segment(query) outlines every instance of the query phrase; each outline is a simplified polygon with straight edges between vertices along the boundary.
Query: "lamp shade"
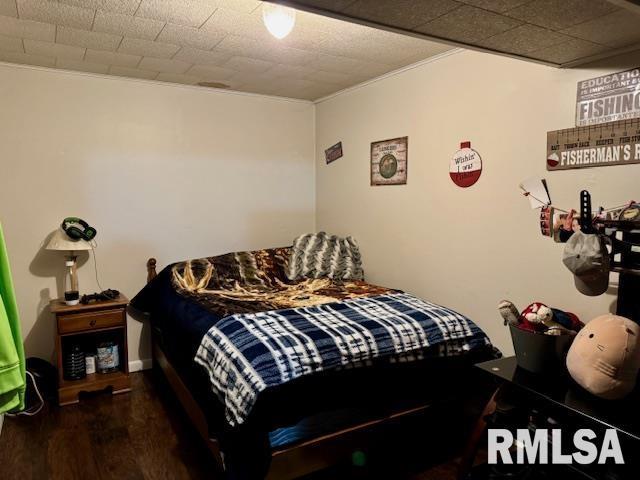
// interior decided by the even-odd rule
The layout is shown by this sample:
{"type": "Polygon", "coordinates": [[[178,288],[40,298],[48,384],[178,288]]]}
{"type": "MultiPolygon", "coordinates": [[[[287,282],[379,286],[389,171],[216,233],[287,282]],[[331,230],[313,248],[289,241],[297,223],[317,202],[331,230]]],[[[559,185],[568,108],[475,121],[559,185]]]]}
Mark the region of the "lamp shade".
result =
{"type": "Polygon", "coordinates": [[[57,229],[51,237],[45,248],[48,250],[65,251],[78,251],[91,250],[91,245],[83,239],[76,240],[72,239],[61,229],[57,229]]]}

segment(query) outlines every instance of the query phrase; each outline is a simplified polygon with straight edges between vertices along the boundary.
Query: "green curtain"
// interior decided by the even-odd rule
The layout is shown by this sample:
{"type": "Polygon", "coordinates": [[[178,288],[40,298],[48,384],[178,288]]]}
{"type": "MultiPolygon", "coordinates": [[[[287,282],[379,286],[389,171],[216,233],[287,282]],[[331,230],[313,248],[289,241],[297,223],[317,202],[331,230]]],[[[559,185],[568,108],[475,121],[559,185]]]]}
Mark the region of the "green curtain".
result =
{"type": "Polygon", "coordinates": [[[24,396],[26,387],[24,350],[20,328],[20,321],[14,291],[7,251],[1,224],[0,225],[0,414],[10,411],[16,411],[24,409],[24,396]]]}

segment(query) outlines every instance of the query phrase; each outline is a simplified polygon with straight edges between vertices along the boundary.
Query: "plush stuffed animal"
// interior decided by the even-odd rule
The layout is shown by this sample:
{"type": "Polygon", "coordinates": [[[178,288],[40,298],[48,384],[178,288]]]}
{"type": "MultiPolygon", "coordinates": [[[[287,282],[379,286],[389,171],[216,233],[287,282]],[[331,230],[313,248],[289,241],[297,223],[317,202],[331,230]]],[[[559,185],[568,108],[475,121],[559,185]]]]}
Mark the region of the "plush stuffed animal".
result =
{"type": "Polygon", "coordinates": [[[506,300],[502,300],[498,305],[498,309],[500,313],[504,320],[504,325],[510,324],[514,325],[518,325],[521,321],[520,313],[516,306],[510,301],[506,300]]]}
{"type": "Polygon", "coordinates": [[[607,314],[598,317],[589,322],[577,335],[568,353],[566,361],[567,368],[573,379],[580,385],[594,395],[607,399],[618,399],[624,397],[634,389],[640,366],[640,326],[627,318],[611,314],[607,314]]]}
{"type": "Polygon", "coordinates": [[[504,300],[499,303],[498,308],[500,313],[504,320],[504,325],[511,324],[521,329],[534,332],[536,330],[536,326],[530,322],[521,314],[516,306],[510,300],[504,300]]]}
{"type": "Polygon", "coordinates": [[[551,335],[562,335],[566,334],[573,335],[582,328],[583,325],[575,314],[557,309],[551,308],[539,302],[535,302],[531,304],[520,313],[515,305],[508,300],[504,300],[499,303],[498,308],[504,320],[504,324],[510,323],[524,330],[551,335]]]}
{"type": "Polygon", "coordinates": [[[548,334],[558,335],[563,334],[565,329],[559,324],[553,321],[553,314],[552,309],[541,303],[534,302],[524,309],[521,313],[522,317],[532,324],[535,331],[546,333],[548,328],[552,333],[548,334]]]}
{"type": "Polygon", "coordinates": [[[580,331],[584,325],[574,313],[563,311],[552,307],[554,321],[561,324],[564,327],[575,332],[580,331]]]}

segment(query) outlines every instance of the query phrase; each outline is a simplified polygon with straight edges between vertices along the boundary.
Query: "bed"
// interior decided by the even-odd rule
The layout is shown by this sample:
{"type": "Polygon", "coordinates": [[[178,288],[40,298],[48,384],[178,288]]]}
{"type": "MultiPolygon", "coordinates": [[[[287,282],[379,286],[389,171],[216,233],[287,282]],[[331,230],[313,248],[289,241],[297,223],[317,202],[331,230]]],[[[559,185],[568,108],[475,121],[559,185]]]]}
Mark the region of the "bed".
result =
{"type": "Polygon", "coordinates": [[[219,465],[233,479],[296,478],[324,467],[354,448],[360,431],[367,435],[381,425],[415,417],[436,405],[455,405],[472,390],[471,365],[500,355],[476,324],[449,309],[421,301],[401,291],[354,280],[323,278],[290,279],[287,270],[292,251],[291,247],[239,252],[168,265],[157,275],[155,258],[148,261],[148,283],[130,303],[134,309],[145,313],[151,323],[154,367],[161,370],[219,465]],[[371,324],[354,333],[334,328],[336,324],[355,326],[371,324]]]}

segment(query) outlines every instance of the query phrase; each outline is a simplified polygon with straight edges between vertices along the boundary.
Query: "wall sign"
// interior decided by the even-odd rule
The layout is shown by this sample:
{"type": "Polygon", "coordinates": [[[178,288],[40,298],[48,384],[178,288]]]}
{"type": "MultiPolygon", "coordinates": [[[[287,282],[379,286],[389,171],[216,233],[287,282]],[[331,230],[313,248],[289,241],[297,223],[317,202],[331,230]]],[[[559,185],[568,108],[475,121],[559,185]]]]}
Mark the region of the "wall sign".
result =
{"type": "Polygon", "coordinates": [[[326,164],[329,164],[338,159],[342,157],[343,155],[342,143],[339,142],[325,150],[325,154],[326,164]]]}
{"type": "Polygon", "coordinates": [[[454,155],[450,163],[450,176],[453,182],[460,187],[466,188],[476,183],[480,177],[482,172],[482,161],[478,152],[471,148],[471,143],[467,141],[460,144],[460,149],[454,155]]]}
{"type": "Polygon", "coordinates": [[[640,119],[602,124],[547,132],[547,170],[560,170],[601,166],[640,163],[640,119]]]}
{"type": "Polygon", "coordinates": [[[408,137],[403,137],[371,143],[371,186],[384,185],[399,185],[407,183],[408,140],[408,137]]]}
{"type": "Polygon", "coordinates": [[[576,126],[585,126],[640,117],[640,67],[634,69],[585,80],[578,83],[576,109],[576,126]]]}

